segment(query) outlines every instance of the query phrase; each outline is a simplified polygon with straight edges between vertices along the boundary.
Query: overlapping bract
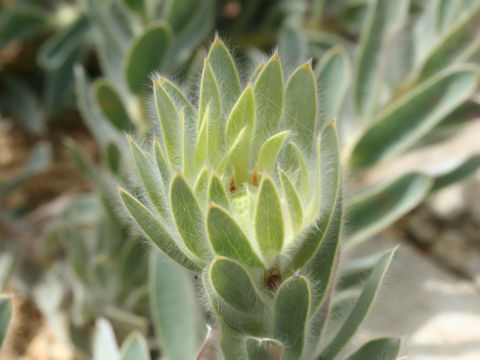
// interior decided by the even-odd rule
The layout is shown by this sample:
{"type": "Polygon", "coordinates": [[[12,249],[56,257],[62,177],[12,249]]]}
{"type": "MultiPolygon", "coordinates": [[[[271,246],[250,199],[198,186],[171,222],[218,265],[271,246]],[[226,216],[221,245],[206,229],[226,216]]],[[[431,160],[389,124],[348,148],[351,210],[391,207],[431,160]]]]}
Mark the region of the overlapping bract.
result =
{"type": "Polygon", "coordinates": [[[129,138],[131,151],[145,196],[138,198],[120,188],[120,197],[134,220],[156,246],[172,259],[193,273],[202,274],[203,288],[208,296],[211,308],[218,315],[220,332],[219,345],[225,359],[256,359],[260,356],[275,359],[334,359],[349,340],[366,315],[392,257],[391,251],[384,254],[373,268],[353,311],[329,343],[320,343],[333,290],[333,282],[339,257],[343,207],[342,203],[340,153],[335,125],[332,121],[323,124],[318,109],[316,79],[309,62],[293,71],[284,85],[284,74],[279,57],[275,55],[258,67],[251,80],[243,89],[233,59],[221,40],[215,39],[204,62],[197,110],[173,83],[163,77],[153,80],[154,98],[160,129],[148,152],[129,138]]]}

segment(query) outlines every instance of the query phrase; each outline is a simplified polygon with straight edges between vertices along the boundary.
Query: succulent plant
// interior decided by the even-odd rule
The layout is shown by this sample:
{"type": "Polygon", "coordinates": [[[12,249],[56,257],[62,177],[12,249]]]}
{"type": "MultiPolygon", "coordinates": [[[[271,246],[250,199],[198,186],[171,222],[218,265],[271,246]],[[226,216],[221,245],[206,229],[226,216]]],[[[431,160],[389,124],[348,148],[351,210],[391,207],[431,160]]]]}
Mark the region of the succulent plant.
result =
{"type": "MultiPolygon", "coordinates": [[[[154,102],[160,127],[149,151],[144,151],[134,140],[129,139],[131,154],[141,183],[133,188],[135,196],[121,188],[120,195],[122,202],[138,226],[165,255],[198,277],[198,293],[206,299],[209,323],[215,330],[209,334],[203,348],[199,348],[194,331],[176,326],[164,327],[157,325],[164,351],[169,358],[188,359],[217,342],[224,359],[262,358],[283,359],[335,359],[351,338],[366,315],[393,255],[392,251],[383,254],[370,272],[360,295],[342,325],[333,332],[326,332],[339,258],[343,212],[340,155],[336,127],[333,121],[323,124],[319,122],[316,79],[310,63],[303,64],[292,73],[284,85],[284,72],[278,55],[274,55],[264,64],[260,65],[243,89],[232,56],[218,37],[212,44],[204,62],[196,108],[174,83],[161,76],[153,80],[154,102]],[[172,341],[179,336],[183,339],[179,345],[172,341]]],[[[395,359],[399,342],[391,340],[381,344],[380,348],[396,345],[388,358],[395,359]]],[[[385,351],[373,352],[375,346],[367,346],[374,359],[385,351]]],[[[173,281],[164,274],[155,285],[173,281]]],[[[169,309],[171,318],[176,304],[162,303],[169,309]]],[[[179,319],[184,319],[186,310],[178,310],[179,319]]],[[[152,262],[160,267],[166,260],[157,260],[152,262]]]]}

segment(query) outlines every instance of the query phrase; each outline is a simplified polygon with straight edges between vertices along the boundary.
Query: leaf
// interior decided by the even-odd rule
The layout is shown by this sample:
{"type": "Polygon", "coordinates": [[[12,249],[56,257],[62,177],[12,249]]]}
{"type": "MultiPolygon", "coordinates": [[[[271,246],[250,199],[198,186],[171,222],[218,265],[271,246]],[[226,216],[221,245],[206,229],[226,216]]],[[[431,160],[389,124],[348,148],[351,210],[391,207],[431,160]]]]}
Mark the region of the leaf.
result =
{"type": "Polygon", "coordinates": [[[399,352],[401,343],[399,339],[395,338],[378,338],[370,341],[366,343],[359,349],[354,353],[347,358],[347,360],[362,360],[366,359],[373,360],[396,360],[399,352]]]}
{"type": "Polygon", "coordinates": [[[281,160],[281,166],[286,172],[290,174],[292,180],[295,186],[299,188],[299,192],[304,202],[310,190],[309,182],[309,177],[307,165],[304,157],[301,151],[298,147],[294,142],[290,142],[286,145],[283,156],[281,160]]]}
{"type": "Polygon", "coordinates": [[[366,21],[362,33],[359,46],[359,53],[357,57],[354,84],[354,102],[357,115],[362,118],[367,119],[374,112],[379,95],[380,85],[385,58],[383,49],[388,38],[403,23],[408,10],[408,5],[409,1],[403,0],[392,2],[388,0],[376,0],[370,3],[366,21]]]}
{"type": "Polygon", "coordinates": [[[438,75],[409,92],[383,111],[362,134],[352,150],[349,161],[350,168],[355,171],[362,171],[381,161],[385,161],[406,150],[428,132],[446,116],[470,97],[476,89],[477,83],[477,71],[467,66],[462,66],[438,75]]]}
{"type": "Polygon", "coordinates": [[[255,107],[255,128],[254,128],[251,153],[253,158],[257,158],[258,151],[265,140],[277,132],[281,117],[284,105],[284,82],[281,64],[277,54],[271,58],[263,68],[256,80],[254,85],[255,107]]]}
{"type": "Polygon", "coordinates": [[[251,76],[250,82],[252,83],[256,83],[255,82],[258,77],[258,76],[261,72],[265,66],[265,63],[263,62],[261,62],[254,70],[251,76]]]}
{"type": "Polygon", "coordinates": [[[175,219],[176,226],[187,248],[194,254],[201,259],[206,260],[211,257],[211,252],[208,243],[205,226],[205,222],[203,214],[199,204],[187,183],[181,174],[178,174],[173,178],[170,190],[170,199],[172,211],[175,219]]]}
{"type": "Polygon", "coordinates": [[[183,173],[188,179],[194,171],[194,156],[197,137],[197,115],[192,105],[179,88],[174,84],[165,78],[161,77],[158,81],[160,85],[168,94],[175,105],[176,109],[180,109],[183,110],[184,117],[183,136],[184,143],[183,156],[184,163],[183,164],[183,173]]]}
{"type": "Polygon", "coordinates": [[[150,355],[147,343],[143,336],[139,332],[131,333],[123,343],[121,349],[121,357],[120,355],[121,360],[150,360],[150,355]]]}
{"type": "Polygon", "coordinates": [[[227,194],[224,185],[218,176],[213,172],[210,181],[209,185],[208,194],[209,202],[213,202],[217,204],[223,208],[227,210],[229,209],[229,202],[227,194]]]}
{"type": "Polygon", "coordinates": [[[119,350],[116,341],[111,324],[106,320],[102,318],[96,320],[96,322],[93,349],[93,360],[102,360],[106,359],[119,360],[120,356],[119,350]]]}
{"type": "Polygon", "coordinates": [[[118,131],[133,131],[134,127],[126,109],[123,101],[120,95],[112,84],[106,79],[100,79],[95,81],[94,85],[94,92],[98,105],[104,116],[118,131]]]}
{"type": "Polygon", "coordinates": [[[74,50],[84,39],[89,32],[90,24],[87,17],[82,14],[70,24],[59,29],[42,44],[37,54],[37,62],[44,68],[50,70],[56,69],[62,65],[74,50]]]}
{"type": "Polygon", "coordinates": [[[259,172],[265,171],[270,174],[273,174],[274,169],[276,160],[284,143],[289,131],[283,131],[275,135],[274,135],[265,141],[260,150],[257,165],[259,172]]]}
{"type": "Polygon", "coordinates": [[[223,209],[211,203],[207,215],[207,229],[211,245],[216,254],[239,260],[240,261],[248,266],[256,268],[264,266],[253,249],[247,237],[232,217],[223,209]]]}
{"type": "Polygon", "coordinates": [[[176,360],[189,360],[194,359],[202,336],[201,330],[203,326],[203,321],[191,280],[187,273],[177,265],[155,252],[152,252],[150,259],[149,282],[150,306],[155,333],[161,345],[162,353],[167,359],[176,360]]]}
{"type": "Polygon", "coordinates": [[[2,346],[8,332],[12,315],[12,296],[5,295],[1,295],[0,298],[0,347],[2,346]]]}
{"type": "MultiPolygon", "coordinates": [[[[168,60],[167,68],[173,73],[182,65],[189,60],[193,52],[208,35],[213,28],[215,20],[215,0],[205,0],[200,2],[193,0],[196,6],[194,10],[189,4],[185,5],[190,16],[188,20],[182,20],[182,29],[177,29],[173,38],[173,43],[171,49],[171,55],[168,60]]],[[[180,3],[184,2],[193,3],[191,0],[172,0],[171,3],[180,3]]],[[[170,23],[171,17],[168,21],[170,25],[177,26],[175,23],[170,23]]],[[[161,6],[164,4],[158,4],[161,6]]]]}
{"type": "Polygon", "coordinates": [[[256,336],[265,336],[269,331],[267,318],[264,313],[265,307],[256,291],[253,283],[246,270],[239,264],[230,260],[220,257],[213,261],[209,271],[203,274],[203,278],[204,288],[206,289],[210,302],[218,317],[222,325],[220,329],[220,346],[225,355],[244,352],[245,348],[241,349],[242,344],[244,346],[241,335],[248,334],[256,336]],[[219,270],[216,275],[212,275],[212,268],[220,259],[222,267],[227,271],[224,275],[219,270]],[[246,288],[245,293],[240,287],[236,286],[237,276],[246,288]],[[240,271],[240,273],[232,273],[233,270],[240,271]],[[238,299],[234,298],[238,294],[240,294],[238,299]],[[228,302],[233,300],[233,304],[228,302]],[[231,263],[223,262],[225,260],[231,263]],[[213,278],[218,275],[216,279],[213,278]]]}
{"type": "Polygon", "coordinates": [[[130,90],[135,94],[139,94],[148,88],[148,81],[149,77],[154,71],[159,69],[165,59],[171,40],[171,34],[169,28],[165,23],[160,22],[151,25],[139,36],[135,39],[128,52],[125,64],[125,74],[127,83],[130,90]]]}
{"type": "Polygon", "coordinates": [[[433,183],[431,188],[430,193],[438,191],[457,182],[461,181],[469,176],[475,172],[480,166],[480,154],[475,154],[462,161],[458,163],[452,168],[447,171],[444,171],[434,174],[433,183]]]}
{"type": "Polygon", "coordinates": [[[194,192],[197,199],[202,209],[206,208],[207,202],[208,191],[209,177],[209,172],[207,167],[204,167],[203,169],[198,176],[195,183],[194,188],[194,192]]]}
{"type": "Polygon", "coordinates": [[[156,110],[160,125],[161,125],[162,135],[164,141],[167,157],[174,170],[178,170],[181,169],[182,163],[182,152],[181,121],[179,112],[178,112],[172,99],[163,87],[158,81],[154,81],[154,94],[156,110]]]}
{"type": "Polygon", "coordinates": [[[480,5],[476,4],[473,8],[469,9],[467,16],[464,16],[447,30],[438,40],[438,41],[431,49],[420,65],[416,81],[419,82],[435,74],[458,60],[464,53],[468,51],[476,38],[480,33],[480,28],[478,24],[478,16],[480,13],[480,5]]]}
{"type": "Polygon", "coordinates": [[[330,290],[336,271],[338,265],[340,248],[342,225],[343,227],[343,195],[339,194],[332,219],[329,224],[319,248],[307,265],[303,272],[308,275],[312,282],[317,285],[313,289],[311,304],[311,313],[313,314],[319,311],[321,305],[330,290]]]}
{"type": "Polygon", "coordinates": [[[260,185],[255,211],[255,232],[257,244],[263,256],[267,261],[272,262],[276,256],[281,252],[284,241],[284,229],[282,209],[279,196],[275,184],[271,178],[265,175],[260,185]]]}
{"type": "Polygon", "coordinates": [[[159,141],[155,137],[153,144],[153,151],[156,163],[162,178],[164,184],[169,184],[170,182],[170,176],[171,170],[168,162],[167,161],[165,156],[161,145],[159,141]]]}
{"type": "Polygon", "coordinates": [[[217,83],[219,88],[222,107],[222,117],[226,119],[241,93],[241,86],[239,76],[230,53],[222,41],[217,37],[212,44],[208,53],[207,58],[210,64],[217,83]]]}
{"type": "Polygon", "coordinates": [[[44,28],[48,24],[49,14],[37,7],[20,5],[21,4],[15,4],[15,6],[11,6],[9,10],[3,10],[0,19],[0,48],[2,48],[12,41],[24,39],[37,34],[41,33],[44,28]]]}
{"type": "Polygon", "coordinates": [[[339,115],[346,96],[347,91],[350,85],[351,67],[348,57],[344,48],[338,46],[328,50],[321,59],[319,64],[315,70],[315,74],[319,88],[320,108],[319,114],[321,119],[320,124],[322,126],[339,115]]]}
{"type": "Polygon", "coordinates": [[[307,58],[308,48],[307,42],[304,35],[302,31],[292,26],[288,26],[280,32],[278,41],[279,45],[279,53],[281,57],[282,64],[291,68],[296,68],[307,58]]]}
{"type": "Polygon", "coordinates": [[[315,77],[310,63],[298,67],[288,80],[285,92],[285,101],[283,113],[283,127],[290,130],[292,141],[299,145],[304,151],[308,158],[311,155],[314,143],[317,115],[317,87],[315,77]]]}
{"type": "Polygon", "coordinates": [[[123,0],[123,3],[130,9],[134,12],[138,13],[139,15],[143,15],[145,11],[145,6],[144,1],[146,0],[123,0]]]}
{"type": "Polygon", "coordinates": [[[261,313],[264,309],[264,304],[259,295],[252,279],[242,265],[233,260],[226,258],[218,257],[211,264],[209,272],[209,280],[214,290],[223,301],[232,307],[239,311],[247,313],[261,313]]]}
{"type": "Polygon", "coordinates": [[[112,141],[107,143],[103,149],[104,160],[109,170],[113,173],[111,174],[120,175],[121,171],[122,155],[116,143],[112,141]]]}
{"type": "Polygon", "coordinates": [[[329,122],[323,129],[320,141],[317,147],[318,159],[316,182],[316,186],[311,203],[313,203],[313,208],[310,204],[309,209],[311,215],[315,216],[312,223],[303,231],[299,234],[290,250],[290,262],[288,271],[293,271],[303,268],[314,255],[317,251],[324,238],[332,218],[340,191],[340,153],[336,129],[333,122],[329,122]]]}
{"type": "Polygon", "coordinates": [[[326,347],[318,358],[318,360],[330,360],[335,358],[341,351],[355,333],[360,325],[363,321],[368,313],[378,291],[378,289],[383,279],[394,254],[394,250],[390,250],[381,256],[371,273],[358,299],[349,315],[341,327],[326,347]]]}
{"type": "Polygon", "coordinates": [[[204,166],[208,165],[209,161],[208,154],[208,130],[210,115],[210,106],[207,106],[198,132],[199,133],[198,138],[196,145],[194,159],[194,164],[195,172],[197,172],[204,166]]]}
{"type": "Polygon", "coordinates": [[[169,210],[167,195],[165,192],[165,184],[161,181],[161,176],[155,167],[153,163],[134,141],[130,138],[128,138],[132,155],[139,174],[149,199],[155,208],[165,221],[171,218],[169,210]]]}
{"type": "Polygon", "coordinates": [[[204,125],[205,120],[208,120],[206,126],[208,137],[208,157],[211,163],[215,166],[219,159],[224,145],[225,127],[225,123],[222,117],[222,107],[220,89],[208,59],[204,63],[200,87],[199,112],[198,116],[200,120],[198,124],[200,130],[204,125]],[[209,107],[208,119],[205,115],[207,107],[209,107]]]}
{"type": "Polygon", "coordinates": [[[345,247],[351,247],[357,245],[362,241],[379,232],[412,209],[427,195],[431,187],[431,178],[421,173],[412,172],[402,176],[385,185],[376,186],[349,199],[347,209],[349,224],[347,228],[348,234],[346,238],[345,247]]]}
{"type": "Polygon", "coordinates": [[[192,272],[198,273],[202,271],[195,263],[180,250],[175,241],[165,228],[165,226],[157,219],[155,215],[129,193],[120,188],[119,190],[121,199],[130,214],[144,231],[156,246],[162,250],[165,254],[192,272]]]}
{"type": "Polygon", "coordinates": [[[275,299],[274,311],[275,315],[274,320],[274,338],[280,341],[284,346],[284,359],[300,359],[303,352],[306,335],[306,325],[310,307],[310,288],[307,279],[302,276],[295,276],[286,280],[280,287],[277,292],[275,299]]]}
{"type": "Polygon", "coordinates": [[[260,339],[258,338],[248,338],[246,342],[247,352],[249,360],[281,360],[283,357],[283,347],[281,343],[273,339],[265,338],[260,339]]]}
{"type": "Polygon", "coordinates": [[[238,151],[229,159],[233,167],[236,180],[240,183],[248,181],[249,175],[248,171],[250,164],[250,147],[254,125],[255,117],[255,113],[254,94],[252,86],[248,85],[238,99],[231,112],[228,118],[226,126],[226,143],[227,147],[231,147],[241,131],[245,128],[245,132],[246,132],[238,151]]]}
{"type": "Polygon", "coordinates": [[[301,230],[303,223],[303,213],[302,204],[298,194],[293,184],[286,173],[282,169],[278,168],[282,185],[283,191],[286,201],[289,212],[290,220],[294,236],[301,230]]]}

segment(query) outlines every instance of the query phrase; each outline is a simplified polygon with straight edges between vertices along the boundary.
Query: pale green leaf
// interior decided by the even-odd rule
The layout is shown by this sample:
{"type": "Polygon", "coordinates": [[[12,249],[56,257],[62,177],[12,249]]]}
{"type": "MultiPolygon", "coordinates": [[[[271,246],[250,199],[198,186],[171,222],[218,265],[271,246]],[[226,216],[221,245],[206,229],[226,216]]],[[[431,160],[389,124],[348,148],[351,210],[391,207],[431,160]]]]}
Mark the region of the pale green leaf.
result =
{"type": "Polygon", "coordinates": [[[153,144],[153,151],[155,158],[156,163],[162,178],[164,184],[166,184],[170,183],[171,171],[170,166],[165,156],[164,152],[160,143],[157,138],[155,138],[153,144]]]}
{"type": "Polygon", "coordinates": [[[226,143],[227,147],[231,147],[244,127],[246,132],[237,152],[231,156],[230,161],[233,167],[236,180],[240,183],[248,181],[248,173],[250,162],[250,146],[254,125],[255,115],[254,94],[252,86],[248,85],[238,99],[231,112],[226,124],[226,143]]]}
{"type": "Polygon", "coordinates": [[[134,197],[123,189],[119,189],[121,200],[131,215],[156,246],[162,250],[165,254],[189,270],[197,273],[201,272],[201,268],[192,261],[177,245],[174,239],[157,217],[134,197]]]}
{"type": "Polygon", "coordinates": [[[121,353],[120,360],[150,360],[150,355],[147,343],[143,336],[139,332],[134,332],[129,335],[125,340],[122,345],[121,349],[121,353]]]}
{"type": "Polygon", "coordinates": [[[330,360],[335,359],[356,332],[359,327],[367,315],[374,301],[381,283],[389,266],[394,254],[394,250],[390,250],[381,256],[371,273],[357,301],[347,318],[333,338],[322,352],[318,359],[319,360],[330,360]]]}
{"type": "Polygon", "coordinates": [[[258,76],[261,72],[265,66],[265,64],[266,63],[262,62],[255,68],[251,76],[251,80],[250,78],[251,83],[255,83],[256,80],[258,76]]]}
{"type": "Polygon", "coordinates": [[[259,172],[265,171],[270,174],[273,174],[274,169],[277,158],[289,132],[290,131],[286,130],[274,135],[265,141],[260,150],[257,165],[259,172]]]}
{"type": "Polygon", "coordinates": [[[149,283],[150,306],[155,332],[161,346],[163,356],[170,360],[189,360],[194,359],[201,341],[203,324],[202,314],[196,299],[196,295],[190,277],[184,270],[158,253],[152,252],[150,260],[149,283]]]}
{"type": "Polygon", "coordinates": [[[271,262],[281,252],[284,241],[284,228],[281,202],[275,185],[272,179],[265,175],[260,185],[255,211],[255,232],[257,244],[264,258],[271,262]]]}
{"type": "Polygon", "coordinates": [[[207,59],[204,64],[200,86],[199,109],[198,117],[199,121],[198,126],[200,137],[202,136],[202,127],[206,126],[206,130],[208,135],[208,156],[211,163],[214,164],[218,161],[223,149],[225,132],[225,122],[222,117],[222,106],[219,86],[216,79],[211,66],[207,59]],[[209,108],[208,113],[208,117],[206,116],[207,108],[209,108]],[[208,120],[207,124],[204,123],[208,120]]]}
{"type": "Polygon", "coordinates": [[[222,117],[226,119],[241,93],[241,86],[239,76],[230,53],[222,41],[217,37],[211,46],[207,58],[211,66],[211,67],[219,88],[222,107],[222,117]]]}
{"type": "Polygon", "coordinates": [[[438,75],[409,92],[385,109],[360,136],[351,153],[349,161],[351,169],[357,171],[365,170],[379,162],[384,161],[406,150],[428,132],[451,112],[469,98],[477,88],[477,71],[470,67],[463,66],[438,75]]]}
{"type": "Polygon", "coordinates": [[[290,130],[292,141],[299,145],[306,153],[308,157],[311,155],[314,145],[314,140],[316,131],[317,109],[317,87],[315,77],[310,63],[306,63],[295,70],[295,71],[288,80],[285,92],[285,101],[283,113],[283,128],[290,130]]]}
{"type": "Polygon", "coordinates": [[[210,242],[216,254],[225,256],[234,259],[236,259],[249,266],[254,267],[263,267],[262,263],[256,254],[246,235],[232,217],[224,210],[216,205],[212,204],[209,208],[207,216],[207,226],[210,242]]]}
{"type": "Polygon", "coordinates": [[[93,343],[93,359],[96,360],[106,360],[104,359],[120,360],[120,355],[118,347],[112,327],[110,323],[106,319],[101,318],[96,321],[95,332],[93,343]]]}
{"type": "Polygon", "coordinates": [[[208,192],[208,197],[209,201],[217,204],[223,208],[227,210],[229,209],[229,203],[228,196],[226,192],[225,187],[221,180],[216,173],[212,173],[210,180],[208,192]]]}
{"type": "Polygon", "coordinates": [[[207,167],[205,166],[198,176],[195,183],[194,188],[195,197],[196,197],[202,209],[205,209],[207,204],[208,191],[209,177],[209,172],[207,167]]]}
{"type": "Polygon", "coordinates": [[[257,78],[254,85],[255,107],[255,123],[254,134],[252,142],[252,154],[253,158],[257,158],[258,151],[265,140],[277,132],[280,122],[284,105],[284,82],[281,64],[278,55],[274,55],[263,68],[257,78]]]}
{"type": "Polygon", "coordinates": [[[289,212],[290,220],[292,228],[292,232],[295,236],[301,229],[303,224],[303,210],[301,201],[297,192],[293,184],[286,173],[282,169],[278,168],[282,185],[283,191],[286,201],[289,212]]]}
{"type": "Polygon", "coordinates": [[[345,246],[354,246],[373,235],[379,232],[412,209],[428,194],[432,184],[430,177],[420,173],[409,173],[385,185],[376,186],[353,197],[347,203],[347,211],[349,222],[347,229],[348,235],[346,238],[345,246]]]}
{"type": "Polygon", "coordinates": [[[165,192],[165,185],[162,181],[161,175],[154,165],[153,161],[148,158],[146,153],[130,138],[129,139],[130,149],[139,174],[145,189],[151,202],[165,221],[170,218],[167,196],[165,192]]]}
{"type": "Polygon", "coordinates": [[[277,292],[275,299],[274,311],[275,315],[274,320],[274,338],[280,341],[284,346],[284,359],[294,360],[300,359],[304,349],[306,334],[307,321],[310,308],[310,301],[311,291],[307,279],[302,276],[295,276],[286,280],[280,287],[277,292]]]}
{"type": "Polygon", "coordinates": [[[296,188],[299,188],[299,192],[303,200],[307,200],[307,196],[310,190],[309,182],[310,183],[307,165],[304,157],[301,151],[298,147],[294,142],[290,142],[286,145],[283,156],[281,160],[281,166],[286,172],[290,174],[290,177],[296,188]]]}
{"type": "Polygon", "coordinates": [[[170,190],[170,196],[171,206],[177,228],[187,248],[198,257],[204,260],[208,259],[211,254],[209,247],[206,233],[204,215],[196,198],[183,176],[178,174],[173,178],[170,190]]]}

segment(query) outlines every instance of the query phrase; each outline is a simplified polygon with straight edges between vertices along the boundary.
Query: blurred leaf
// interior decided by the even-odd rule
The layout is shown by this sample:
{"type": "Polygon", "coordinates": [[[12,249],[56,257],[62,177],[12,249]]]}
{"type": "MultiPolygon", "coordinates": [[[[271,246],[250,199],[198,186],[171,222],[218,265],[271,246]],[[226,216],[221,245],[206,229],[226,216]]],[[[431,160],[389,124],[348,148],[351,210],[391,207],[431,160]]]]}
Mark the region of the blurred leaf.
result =
{"type": "Polygon", "coordinates": [[[139,36],[135,40],[130,48],[126,59],[125,68],[125,74],[127,83],[131,91],[137,94],[141,93],[148,89],[148,80],[154,71],[159,70],[166,57],[171,40],[171,34],[168,26],[164,23],[160,22],[151,25],[139,36]]]}
{"type": "Polygon", "coordinates": [[[296,28],[290,26],[280,31],[279,36],[278,43],[279,49],[279,53],[284,67],[293,68],[297,67],[306,61],[307,57],[308,49],[307,43],[303,32],[296,28]]]}
{"type": "Polygon", "coordinates": [[[373,360],[396,360],[400,349],[400,340],[396,338],[378,338],[380,339],[371,340],[365,344],[353,354],[348,357],[347,360],[362,360],[366,359],[373,360]]]}
{"type": "Polygon", "coordinates": [[[12,6],[8,9],[2,10],[2,14],[0,16],[0,48],[2,48],[12,41],[15,40],[21,40],[33,35],[40,35],[48,22],[48,14],[38,7],[21,5],[15,5],[17,6],[12,6]]]}
{"type": "Polygon", "coordinates": [[[103,150],[106,165],[111,172],[116,175],[120,175],[121,166],[122,158],[121,153],[116,143],[114,142],[108,142],[103,150]]]}
{"type": "Polygon", "coordinates": [[[121,199],[130,214],[149,237],[155,245],[161,249],[165,254],[175,261],[189,270],[198,273],[202,270],[178,247],[175,241],[155,215],[136,199],[123,189],[119,189],[121,199]]]}
{"type": "Polygon", "coordinates": [[[447,171],[440,171],[433,174],[433,183],[430,192],[435,192],[440,190],[455,183],[463,180],[474,173],[480,166],[480,154],[475,154],[462,161],[458,163],[454,167],[447,171]]]}
{"type": "Polygon", "coordinates": [[[145,13],[145,3],[144,5],[145,0],[123,0],[123,3],[130,9],[140,15],[144,15],[145,13]]]}
{"type": "Polygon", "coordinates": [[[186,247],[200,259],[207,260],[211,257],[211,251],[208,242],[206,232],[204,216],[199,204],[185,179],[179,173],[173,178],[170,190],[170,199],[171,207],[175,220],[176,227],[181,236],[186,247]]]}
{"type": "Polygon", "coordinates": [[[132,131],[134,127],[121,97],[116,88],[106,79],[100,79],[95,81],[93,85],[95,97],[100,109],[107,120],[119,131],[132,131]]]}
{"type": "Polygon", "coordinates": [[[320,118],[321,116],[320,127],[328,122],[326,121],[334,120],[336,116],[340,116],[341,108],[345,99],[346,94],[350,84],[351,66],[345,50],[339,46],[331,49],[320,59],[320,63],[315,70],[315,74],[319,88],[320,106],[320,118]]]}
{"type": "Polygon", "coordinates": [[[135,332],[130,334],[127,338],[123,343],[121,349],[121,360],[150,360],[150,355],[147,343],[143,336],[139,333],[135,332]]]}
{"type": "Polygon", "coordinates": [[[12,296],[6,295],[1,295],[0,298],[0,348],[4,341],[7,334],[9,328],[12,315],[12,296]]]}
{"type": "Polygon", "coordinates": [[[477,87],[477,72],[470,67],[462,66],[439,74],[406,94],[388,107],[374,119],[371,125],[364,131],[352,150],[349,161],[351,169],[355,171],[361,171],[401,153],[411,146],[436,125],[446,116],[470,97],[477,87]]]}
{"type": "Polygon", "coordinates": [[[407,13],[409,1],[405,0],[394,1],[384,0],[375,0],[370,3],[366,21],[362,32],[359,47],[359,52],[356,60],[354,86],[354,102],[357,115],[366,120],[373,112],[377,104],[379,95],[383,64],[385,51],[382,51],[385,44],[386,39],[401,26],[407,13]]]}
{"type": "Polygon", "coordinates": [[[3,83],[8,91],[8,100],[4,105],[13,116],[17,117],[23,127],[29,132],[37,135],[43,133],[46,127],[46,116],[39,101],[28,84],[19,79],[5,75],[3,83]]]}
{"type": "Polygon", "coordinates": [[[150,304],[155,332],[161,346],[162,352],[167,359],[176,360],[190,360],[195,357],[202,334],[200,330],[203,322],[191,280],[185,271],[159,253],[151,251],[149,283],[150,289],[150,304]]]}
{"type": "Polygon", "coordinates": [[[376,186],[356,195],[350,199],[347,204],[347,211],[349,222],[345,245],[348,247],[354,246],[366,239],[382,230],[412,209],[422,201],[428,193],[432,184],[430,177],[421,173],[412,172],[402,176],[389,183],[376,186]]]}
{"type": "Polygon", "coordinates": [[[88,30],[90,25],[86,16],[81,15],[70,24],[58,30],[42,44],[38,52],[37,57],[39,64],[46,69],[53,70],[51,69],[56,69],[65,62],[68,57],[73,51],[88,34],[88,30]]]}
{"type": "Polygon", "coordinates": [[[236,259],[249,266],[254,268],[263,267],[262,263],[259,259],[252,247],[247,237],[240,227],[230,215],[224,210],[214,204],[211,204],[208,211],[207,218],[207,226],[210,243],[216,254],[225,256],[234,259],[236,259]]]}
{"type": "Polygon", "coordinates": [[[112,327],[110,323],[106,319],[101,318],[96,321],[93,348],[93,360],[103,360],[107,359],[118,360],[120,359],[120,355],[118,347],[112,327]]]}
{"type": "Polygon", "coordinates": [[[274,337],[280,341],[284,346],[284,359],[300,359],[304,349],[305,342],[307,321],[310,308],[310,301],[311,291],[307,279],[302,276],[295,276],[286,280],[280,287],[277,292],[275,299],[275,304],[274,337]]]}
{"type": "Polygon", "coordinates": [[[381,256],[371,273],[354,307],[341,327],[334,337],[322,352],[318,359],[321,360],[328,360],[336,358],[337,356],[349,341],[363,321],[368,313],[372,305],[378,291],[380,285],[384,277],[393,256],[395,250],[390,250],[381,256]]]}

